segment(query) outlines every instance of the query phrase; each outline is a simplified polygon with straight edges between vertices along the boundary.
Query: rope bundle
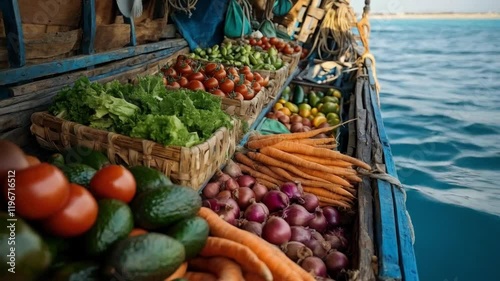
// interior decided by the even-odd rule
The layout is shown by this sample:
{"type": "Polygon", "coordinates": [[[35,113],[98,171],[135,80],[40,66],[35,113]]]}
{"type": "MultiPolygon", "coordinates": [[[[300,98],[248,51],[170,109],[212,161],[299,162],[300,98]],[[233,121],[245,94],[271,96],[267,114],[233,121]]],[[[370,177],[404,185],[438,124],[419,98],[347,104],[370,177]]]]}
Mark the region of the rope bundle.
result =
{"type": "Polygon", "coordinates": [[[192,15],[192,10],[193,10],[197,9],[195,7],[198,1],[199,0],[168,0],[168,5],[169,3],[170,7],[176,10],[186,12],[184,13],[188,14],[190,18],[192,15]]]}

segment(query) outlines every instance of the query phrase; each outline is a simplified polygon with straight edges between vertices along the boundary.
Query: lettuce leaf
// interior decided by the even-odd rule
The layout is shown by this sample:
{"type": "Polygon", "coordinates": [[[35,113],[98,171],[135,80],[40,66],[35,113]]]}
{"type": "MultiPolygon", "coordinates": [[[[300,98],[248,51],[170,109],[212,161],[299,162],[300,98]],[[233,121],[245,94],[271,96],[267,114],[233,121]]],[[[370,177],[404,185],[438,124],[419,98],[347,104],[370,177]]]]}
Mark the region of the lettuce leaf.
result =
{"type": "Polygon", "coordinates": [[[139,121],[131,131],[130,136],[133,137],[152,140],[165,145],[173,145],[190,147],[199,143],[201,141],[195,132],[189,132],[180,119],[175,116],[159,115],[147,115],[144,120],[139,121]]]}

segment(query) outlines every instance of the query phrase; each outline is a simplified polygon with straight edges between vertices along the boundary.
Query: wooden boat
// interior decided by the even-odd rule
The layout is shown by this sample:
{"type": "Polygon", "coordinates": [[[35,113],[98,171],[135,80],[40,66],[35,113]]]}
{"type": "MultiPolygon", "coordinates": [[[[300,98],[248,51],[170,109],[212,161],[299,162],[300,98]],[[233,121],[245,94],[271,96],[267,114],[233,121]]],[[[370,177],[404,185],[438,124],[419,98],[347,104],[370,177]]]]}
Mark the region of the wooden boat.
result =
{"type": "MultiPolygon", "coordinates": [[[[116,28],[122,32],[125,25],[130,33],[129,46],[95,53],[96,31],[104,27],[96,23],[96,5],[99,6],[99,1],[83,1],[81,9],[82,25],[81,51],[79,55],[58,59],[51,59],[40,62],[35,60],[28,64],[30,54],[27,49],[28,39],[24,40],[23,31],[27,24],[20,19],[24,11],[19,6],[25,2],[16,0],[2,1],[3,25],[8,38],[15,38],[19,40],[4,40],[8,56],[9,68],[0,68],[0,139],[8,139],[17,143],[30,153],[39,155],[40,150],[30,133],[30,117],[34,112],[44,110],[62,87],[72,84],[81,75],[87,76],[92,81],[106,82],[113,80],[130,81],[138,75],[143,75],[154,72],[167,61],[172,54],[188,46],[188,42],[182,38],[173,38],[172,25],[167,28],[163,27],[161,39],[156,42],[139,44],[137,30],[133,21],[127,19],[116,28]]],[[[349,119],[357,119],[345,127],[341,135],[344,153],[355,156],[377,168],[384,176],[365,177],[359,188],[355,234],[356,238],[353,271],[350,280],[419,280],[413,245],[413,230],[405,205],[405,193],[403,188],[397,184],[397,173],[381,114],[372,57],[367,56],[357,71],[347,72],[334,81],[334,85],[344,92],[344,115],[349,119]]],[[[258,116],[250,129],[255,129],[279,98],[278,94],[273,102],[269,103],[258,116]]],[[[288,78],[282,87],[286,87],[300,73],[297,68],[288,78]]],[[[308,9],[315,1],[293,1],[308,9]]],[[[296,34],[307,37],[307,32],[303,30],[296,34]]],[[[42,42],[40,48],[48,48],[49,44],[42,42]]],[[[366,0],[366,12],[371,1],[366,0]]],[[[362,20],[367,20],[367,13],[362,20]]],[[[315,10],[311,9],[313,15],[315,10]]]]}

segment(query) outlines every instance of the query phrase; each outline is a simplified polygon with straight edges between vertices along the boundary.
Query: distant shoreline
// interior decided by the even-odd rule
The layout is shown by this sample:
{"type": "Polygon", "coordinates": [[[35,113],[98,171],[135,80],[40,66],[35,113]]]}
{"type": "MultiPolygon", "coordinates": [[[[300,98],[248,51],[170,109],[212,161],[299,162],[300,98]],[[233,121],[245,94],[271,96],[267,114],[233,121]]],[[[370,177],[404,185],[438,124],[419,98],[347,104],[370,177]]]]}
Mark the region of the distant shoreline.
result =
{"type": "Polygon", "coordinates": [[[370,18],[375,19],[500,19],[500,13],[416,13],[394,14],[380,14],[374,13],[369,15],[370,18]]]}

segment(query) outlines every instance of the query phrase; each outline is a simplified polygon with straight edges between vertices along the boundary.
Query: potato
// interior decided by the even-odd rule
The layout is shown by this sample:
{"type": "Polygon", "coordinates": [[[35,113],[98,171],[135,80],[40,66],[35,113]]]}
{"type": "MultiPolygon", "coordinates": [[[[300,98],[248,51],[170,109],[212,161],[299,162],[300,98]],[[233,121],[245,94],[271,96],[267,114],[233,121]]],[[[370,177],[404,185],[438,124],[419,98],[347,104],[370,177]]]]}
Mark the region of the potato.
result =
{"type": "Polygon", "coordinates": [[[290,122],[290,117],[286,115],[282,115],[284,116],[281,116],[277,119],[281,122],[285,124],[289,124],[290,122]]]}
{"type": "Polygon", "coordinates": [[[303,118],[302,120],[302,124],[305,126],[310,127],[312,124],[310,120],[306,118],[303,118]]]}
{"type": "Polygon", "coordinates": [[[291,126],[291,132],[301,132],[302,128],[303,128],[303,124],[301,123],[293,123],[291,126]]]}

